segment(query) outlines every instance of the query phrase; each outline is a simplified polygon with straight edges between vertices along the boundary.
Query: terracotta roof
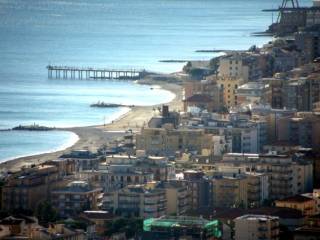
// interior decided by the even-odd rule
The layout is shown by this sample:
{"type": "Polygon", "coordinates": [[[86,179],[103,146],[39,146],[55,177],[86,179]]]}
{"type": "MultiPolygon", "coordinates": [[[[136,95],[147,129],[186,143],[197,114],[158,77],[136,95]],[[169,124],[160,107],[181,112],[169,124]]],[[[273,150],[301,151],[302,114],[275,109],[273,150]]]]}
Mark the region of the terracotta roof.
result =
{"type": "Polygon", "coordinates": [[[190,102],[211,102],[212,100],[212,99],[209,95],[201,94],[197,94],[193,95],[185,100],[183,101],[190,102]]]}

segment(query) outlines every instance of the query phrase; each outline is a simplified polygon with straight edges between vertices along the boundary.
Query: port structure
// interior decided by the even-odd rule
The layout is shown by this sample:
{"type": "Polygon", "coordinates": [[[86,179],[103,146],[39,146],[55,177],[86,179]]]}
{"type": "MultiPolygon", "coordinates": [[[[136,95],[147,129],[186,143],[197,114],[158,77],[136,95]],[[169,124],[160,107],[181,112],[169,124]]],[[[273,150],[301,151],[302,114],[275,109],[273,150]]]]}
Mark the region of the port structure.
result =
{"type": "Polygon", "coordinates": [[[283,0],[281,7],[282,8],[286,8],[289,6],[287,5],[291,3],[291,7],[294,8],[299,8],[299,1],[297,0],[283,0]]]}
{"type": "Polygon", "coordinates": [[[82,67],[59,66],[55,65],[47,65],[48,74],[48,78],[51,79],[108,79],[128,79],[126,80],[135,79],[139,79],[144,76],[146,72],[145,70],[129,69],[123,70],[102,68],[82,67]]]}
{"type": "Polygon", "coordinates": [[[277,23],[279,23],[284,12],[291,12],[304,10],[307,8],[301,8],[299,2],[299,0],[282,0],[282,4],[276,9],[265,9],[262,11],[269,12],[278,12],[277,23]]]}

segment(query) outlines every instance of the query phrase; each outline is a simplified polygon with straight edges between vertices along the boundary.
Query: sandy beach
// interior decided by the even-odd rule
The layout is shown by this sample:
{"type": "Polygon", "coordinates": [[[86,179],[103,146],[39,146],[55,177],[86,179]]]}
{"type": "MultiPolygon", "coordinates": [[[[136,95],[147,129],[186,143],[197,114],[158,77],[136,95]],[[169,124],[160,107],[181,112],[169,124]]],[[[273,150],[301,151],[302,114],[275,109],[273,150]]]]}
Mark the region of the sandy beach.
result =
{"type": "MultiPolygon", "coordinates": [[[[0,164],[0,170],[18,171],[24,166],[29,166],[32,164],[39,164],[54,159],[56,159],[63,154],[72,151],[72,150],[87,149],[91,151],[95,151],[104,144],[122,137],[125,133],[126,130],[130,129],[136,132],[151,119],[151,117],[159,113],[157,110],[162,104],[151,106],[141,106],[133,107],[130,111],[111,123],[104,126],[99,126],[77,127],[59,129],[70,131],[78,135],[79,139],[74,145],[66,149],[60,151],[35,155],[14,159],[0,164]]],[[[177,111],[182,110],[182,90],[181,85],[159,81],[145,81],[145,80],[139,83],[159,86],[164,89],[172,92],[175,94],[175,98],[170,102],[165,104],[169,105],[170,110],[175,110],[177,111]]]]}

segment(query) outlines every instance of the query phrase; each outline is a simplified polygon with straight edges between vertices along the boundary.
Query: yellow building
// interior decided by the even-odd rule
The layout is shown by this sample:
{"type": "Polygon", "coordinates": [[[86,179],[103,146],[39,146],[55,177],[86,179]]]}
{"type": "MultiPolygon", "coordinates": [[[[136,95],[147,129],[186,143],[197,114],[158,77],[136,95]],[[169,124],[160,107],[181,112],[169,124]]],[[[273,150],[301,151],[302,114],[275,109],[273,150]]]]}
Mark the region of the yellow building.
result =
{"type": "Polygon", "coordinates": [[[224,104],[229,107],[236,106],[238,103],[236,93],[238,87],[244,83],[243,79],[242,78],[230,77],[220,77],[217,81],[219,85],[223,88],[223,92],[224,104]]]}
{"type": "Polygon", "coordinates": [[[302,214],[308,216],[315,215],[316,213],[316,201],[313,199],[301,195],[297,195],[293,197],[290,197],[280,200],[275,201],[275,203],[276,207],[280,207],[291,208],[296,209],[302,212],[302,214]]]}
{"type": "Polygon", "coordinates": [[[175,129],[168,127],[164,128],[143,128],[140,133],[136,135],[136,149],[141,151],[141,149],[145,150],[146,154],[157,155],[164,155],[173,154],[178,151],[196,151],[200,154],[205,149],[211,150],[213,146],[213,139],[211,134],[206,134],[203,129],[186,129],[188,128],[175,129]]]}
{"type": "Polygon", "coordinates": [[[238,78],[242,79],[246,82],[248,81],[252,81],[258,79],[261,75],[260,67],[258,63],[261,56],[255,54],[249,53],[237,53],[235,52],[228,55],[226,55],[220,58],[219,61],[218,76],[221,77],[227,77],[238,78]]]}
{"type": "Polygon", "coordinates": [[[166,198],[167,202],[166,209],[166,214],[169,215],[182,215],[186,213],[190,208],[189,194],[188,192],[187,183],[182,181],[167,181],[169,182],[164,182],[162,183],[164,188],[166,192],[166,198]]]}

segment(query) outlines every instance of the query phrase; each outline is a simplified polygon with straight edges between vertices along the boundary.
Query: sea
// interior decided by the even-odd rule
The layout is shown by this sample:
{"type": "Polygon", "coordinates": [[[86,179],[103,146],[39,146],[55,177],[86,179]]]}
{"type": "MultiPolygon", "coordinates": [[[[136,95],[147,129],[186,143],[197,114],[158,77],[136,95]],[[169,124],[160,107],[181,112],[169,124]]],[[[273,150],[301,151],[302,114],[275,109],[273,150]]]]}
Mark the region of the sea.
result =
{"type": "MultiPolygon", "coordinates": [[[[251,33],[264,31],[278,16],[260,10],[278,7],[283,0],[108,0],[0,0],[0,129],[7,129],[19,125],[37,124],[53,127],[89,126],[112,121],[128,111],[128,108],[114,108],[102,109],[90,108],[90,104],[100,101],[111,103],[142,105],[150,105],[168,102],[174,98],[174,94],[165,90],[137,84],[131,81],[75,80],[66,80],[48,79],[46,66],[52,64],[84,67],[127,68],[145,69],[149,71],[169,73],[181,70],[183,63],[164,63],[160,60],[206,60],[216,56],[212,53],[200,53],[195,50],[229,49],[242,50],[254,45],[260,46],[272,39],[268,37],[255,37],[251,33]]],[[[74,144],[79,139],[75,134],[67,131],[34,132],[22,131],[0,131],[0,163],[14,158],[59,150],[74,144]]],[[[311,1],[303,0],[300,5],[311,5],[311,1]]]]}

